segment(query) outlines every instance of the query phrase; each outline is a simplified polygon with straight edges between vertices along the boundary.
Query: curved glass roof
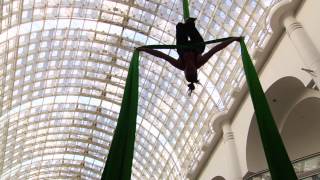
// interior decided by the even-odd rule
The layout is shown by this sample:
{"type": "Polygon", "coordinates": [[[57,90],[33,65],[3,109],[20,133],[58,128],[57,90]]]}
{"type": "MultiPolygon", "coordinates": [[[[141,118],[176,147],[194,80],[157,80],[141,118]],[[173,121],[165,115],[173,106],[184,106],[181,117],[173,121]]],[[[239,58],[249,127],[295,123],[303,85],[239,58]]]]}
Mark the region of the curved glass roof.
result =
{"type": "MultiPolygon", "coordinates": [[[[133,48],[147,44],[175,44],[175,25],[182,20],[182,0],[18,0],[2,0],[0,12],[0,83],[0,179],[100,179],[114,131],[116,126],[128,68],[133,48]]],[[[234,88],[242,86],[244,79],[241,62],[239,61],[240,51],[238,44],[234,43],[212,58],[199,72],[200,83],[191,97],[187,96],[187,85],[182,72],[176,70],[162,60],[143,53],[140,62],[140,82],[136,140],[133,164],[132,179],[187,179],[186,174],[196,167],[203,153],[202,146],[210,141],[215,134],[209,126],[213,114],[228,109],[232,103],[230,93],[234,88]]],[[[244,35],[251,53],[256,47],[263,47],[271,32],[265,22],[266,14],[275,1],[270,0],[190,0],[190,15],[197,18],[197,26],[205,40],[233,36],[244,35]]],[[[168,54],[177,57],[175,50],[164,50],[168,54]]]]}

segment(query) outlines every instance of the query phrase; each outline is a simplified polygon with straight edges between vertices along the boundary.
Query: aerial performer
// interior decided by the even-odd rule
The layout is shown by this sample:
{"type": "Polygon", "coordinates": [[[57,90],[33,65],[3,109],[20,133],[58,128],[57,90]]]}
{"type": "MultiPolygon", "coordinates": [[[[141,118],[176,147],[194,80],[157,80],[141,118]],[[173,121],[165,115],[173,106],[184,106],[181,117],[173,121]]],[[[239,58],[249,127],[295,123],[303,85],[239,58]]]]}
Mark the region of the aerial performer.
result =
{"type": "Polygon", "coordinates": [[[176,68],[183,71],[186,79],[189,83],[188,87],[189,87],[188,93],[190,97],[192,92],[195,88],[194,83],[199,83],[197,72],[198,69],[202,66],[217,52],[223,49],[231,43],[235,41],[240,41],[242,37],[233,37],[222,42],[208,51],[204,54],[201,54],[204,52],[205,48],[204,40],[198,31],[195,26],[195,18],[188,18],[185,23],[178,23],[176,26],[176,45],[178,45],[177,52],[180,58],[176,59],[160,51],[145,47],[141,47],[137,48],[139,51],[143,51],[157,57],[163,59],[168,62],[176,68]],[[183,48],[180,46],[189,45],[191,44],[198,44],[195,46],[186,48],[186,47],[183,48]]]}

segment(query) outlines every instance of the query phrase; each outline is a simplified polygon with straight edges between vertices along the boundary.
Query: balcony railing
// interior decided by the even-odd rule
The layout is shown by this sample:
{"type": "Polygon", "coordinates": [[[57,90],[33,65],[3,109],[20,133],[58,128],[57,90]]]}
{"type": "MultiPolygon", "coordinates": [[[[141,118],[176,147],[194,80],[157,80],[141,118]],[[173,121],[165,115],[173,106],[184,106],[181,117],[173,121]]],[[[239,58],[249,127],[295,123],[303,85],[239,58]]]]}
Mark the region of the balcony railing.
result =
{"type": "MultiPolygon", "coordinates": [[[[297,175],[300,180],[320,180],[320,152],[313,154],[293,161],[293,166],[297,175]]],[[[270,173],[268,170],[264,170],[252,175],[245,179],[248,180],[272,180],[271,177],[270,173]]]]}

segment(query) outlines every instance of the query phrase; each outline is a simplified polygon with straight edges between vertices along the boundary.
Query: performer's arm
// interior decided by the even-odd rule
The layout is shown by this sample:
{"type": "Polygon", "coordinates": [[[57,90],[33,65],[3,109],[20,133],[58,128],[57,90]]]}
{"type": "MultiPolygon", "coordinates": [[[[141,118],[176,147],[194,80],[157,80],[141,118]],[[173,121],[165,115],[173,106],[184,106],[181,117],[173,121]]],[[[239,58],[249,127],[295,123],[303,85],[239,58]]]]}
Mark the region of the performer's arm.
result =
{"type": "Polygon", "coordinates": [[[140,48],[136,48],[138,49],[136,50],[143,51],[157,57],[161,58],[165,60],[178,69],[183,70],[181,62],[164,53],[160,51],[155,50],[150,48],[138,47],[140,48]]]}
{"type": "Polygon", "coordinates": [[[197,62],[197,68],[199,68],[203,65],[217,52],[223,49],[233,42],[236,41],[240,41],[242,37],[233,37],[229,39],[223,42],[222,42],[208,51],[208,52],[199,57],[198,61],[197,62]]]}

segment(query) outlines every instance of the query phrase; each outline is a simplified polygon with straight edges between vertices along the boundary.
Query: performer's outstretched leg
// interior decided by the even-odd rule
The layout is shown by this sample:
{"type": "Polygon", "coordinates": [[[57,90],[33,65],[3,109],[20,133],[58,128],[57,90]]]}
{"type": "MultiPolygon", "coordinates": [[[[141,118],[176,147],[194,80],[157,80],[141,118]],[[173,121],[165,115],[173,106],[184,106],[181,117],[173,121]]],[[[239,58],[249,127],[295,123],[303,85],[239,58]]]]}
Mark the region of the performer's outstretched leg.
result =
{"type": "MultiPolygon", "coordinates": [[[[176,45],[186,45],[188,42],[188,33],[186,27],[186,25],[182,23],[178,23],[176,26],[176,45]]],[[[184,52],[187,50],[182,48],[177,48],[177,51],[180,57],[182,57],[184,52]]]]}
{"type": "MultiPolygon", "coordinates": [[[[185,24],[188,35],[190,38],[190,43],[200,43],[204,42],[204,40],[196,28],[194,23],[195,19],[194,18],[189,18],[185,24]]],[[[201,44],[203,45],[199,45],[195,47],[194,46],[194,51],[198,54],[202,54],[204,52],[205,48],[205,44],[201,44]]]]}

